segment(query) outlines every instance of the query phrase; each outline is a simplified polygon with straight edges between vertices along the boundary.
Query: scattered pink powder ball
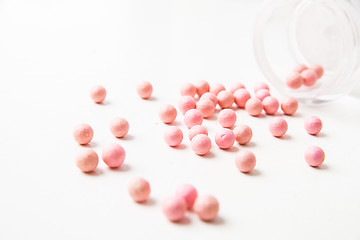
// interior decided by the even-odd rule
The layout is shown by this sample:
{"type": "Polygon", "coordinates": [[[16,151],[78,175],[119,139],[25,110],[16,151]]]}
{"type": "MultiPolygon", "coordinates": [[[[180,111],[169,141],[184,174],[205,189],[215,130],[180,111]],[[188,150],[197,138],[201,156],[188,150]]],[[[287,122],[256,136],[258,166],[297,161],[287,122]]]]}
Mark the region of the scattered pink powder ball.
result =
{"type": "Polygon", "coordinates": [[[260,89],[255,92],[255,97],[259,99],[261,101],[265,98],[269,96],[270,96],[270,94],[269,90],[265,89],[260,89]]]}
{"type": "Polygon", "coordinates": [[[189,139],[192,140],[193,138],[194,137],[199,134],[203,134],[208,135],[208,133],[207,129],[203,126],[199,125],[197,125],[193,126],[193,127],[189,129],[188,136],[189,134],[189,139]]]}
{"type": "Polygon", "coordinates": [[[76,142],[77,142],[82,145],[87,144],[92,140],[93,136],[93,130],[90,125],[86,124],[80,124],[76,126],[73,131],[73,136],[76,142]]]}
{"type": "Polygon", "coordinates": [[[221,110],[218,116],[218,120],[221,126],[225,128],[230,128],[234,126],[236,122],[237,118],[236,112],[230,109],[224,109],[222,110],[221,110]]]}
{"type": "Polygon", "coordinates": [[[288,129],[288,125],[285,119],[281,117],[275,117],[271,119],[269,123],[269,129],[272,135],[276,137],[279,137],[284,136],[288,129]]]}
{"type": "Polygon", "coordinates": [[[219,83],[214,83],[216,84],[211,84],[210,87],[209,92],[214,94],[216,97],[218,93],[224,90],[225,90],[225,88],[223,84],[219,83]]]}
{"type": "Polygon", "coordinates": [[[194,211],[199,217],[201,220],[206,221],[211,221],[215,219],[217,217],[219,209],[219,204],[216,198],[210,195],[200,195],[202,196],[198,196],[196,200],[195,199],[194,208],[193,206],[194,211]]]}
{"type": "Polygon", "coordinates": [[[194,97],[197,92],[197,90],[195,86],[191,83],[185,83],[183,84],[182,84],[180,88],[180,92],[181,96],[189,96],[194,97]]]}
{"type": "Polygon", "coordinates": [[[162,203],[162,208],[163,212],[168,220],[175,222],[182,220],[185,216],[185,214],[187,209],[187,205],[183,197],[177,196],[173,196],[166,198],[162,203]]]}
{"type": "Polygon", "coordinates": [[[319,79],[320,78],[323,76],[324,72],[324,68],[319,64],[314,64],[310,66],[309,69],[310,69],[316,72],[316,73],[319,79]]]}
{"type": "Polygon", "coordinates": [[[200,111],[203,115],[204,119],[205,118],[211,117],[215,110],[215,106],[213,102],[209,99],[204,99],[206,100],[202,100],[197,103],[197,107],[196,109],[200,111]]]}
{"type": "Polygon", "coordinates": [[[287,86],[293,89],[297,89],[301,87],[303,85],[304,81],[304,80],[300,74],[299,72],[291,72],[286,78],[286,82],[287,86]]]}
{"type": "Polygon", "coordinates": [[[84,148],[80,150],[79,151],[76,155],[75,159],[77,167],[83,172],[87,173],[90,172],[94,171],[97,168],[98,164],[98,156],[96,152],[92,149],[88,148],[84,148]]]}
{"type": "Polygon", "coordinates": [[[264,111],[269,115],[272,115],[276,113],[279,107],[279,103],[277,99],[275,97],[269,96],[262,101],[264,111]]]}
{"type": "Polygon", "coordinates": [[[93,87],[90,89],[90,96],[95,103],[100,103],[104,101],[106,97],[107,93],[106,89],[102,86],[98,85],[93,87]]]}
{"type": "Polygon", "coordinates": [[[288,96],[283,99],[281,103],[281,108],[286,115],[292,115],[297,111],[298,107],[298,100],[293,97],[288,96]]]}
{"type": "Polygon", "coordinates": [[[263,82],[257,82],[259,83],[255,84],[254,89],[255,94],[257,91],[261,89],[265,89],[269,91],[270,91],[268,84],[267,84],[263,82]]]}
{"type": "Polygon", "coordinates": [[[132,199],[136,202],[141,203],[147,201],[151,191],[149,182],[143,178],[139,177],[134,179],[129,183],[128,190],[128,191],[132,199]]]}
{"type": "Polygon", "coordinates": [[[187,209],[191,209],[193,206],[198,194],[196,188],[193,186],[189,184],[181,184],[176,190],[176,194],[174,195],[181,197],[185,200],[187,207],[187,209]]]}
{"type": "Polygon", "coordinates": [[[299,64],[295,66],[293,70],[295,72],[301,73],[302,72],[305,70],[309,69],[308,68],[306,65],[302,64],[299,64]]]}
{"type": "Polygon", "coordinates": [[[242,150],[236,154],[235,159],[235,163],[239,171],[246,173],[252,171],[254,168],[256,164],[256,158],[254,154],[250,151],[246,150],[242,150]]]}
{"type": "Polygon", "coordinates": [[[228,149],[232,147],[235,141],[235,137],[234,133],[230,129],[222,128],[216,132],[215,139],[215,141],[219,148],[224,149],[228,149]]]}
{"type": "Polygon", "coordinates": [[[308,133],[312,135],[316,135],[317,134],[321,131],[322,127],[322,122],[319,118],[315,116],[310,116],[312,117],[307,118],[304,123],[305,128],[308,133]]]}
{"type": "Polygon", "coordinates": [[[213,103],[215,107],[216,107],[216,106],[218,102],[216,95],[212,93],[208,92],[206,93],[205,93],[200,97],[199,101],[207,100],[211,100],[213,103]]]}
{"type": "Polygon", "coordinates": [[[233,95],[230,91],[222,90],[224,91],[220,91],[217,96],[219,106],[222,108],[229,108],[233,105],[234,101],[234,97],[233,95]]]}
{"type": "Polygon", "coordinates": [[[318,77],[315,71],[310,69],[308,69],[301,72],[301,77],[302,77],[304,81],[303,85],[309,87],[314,85],[318,79],[318,77]]]}
{"type": "Polygon", "coordinates": [[[325,158],[325,154],[323,150],[319,147],[315,146],[312,146],[308,148],[307,149],[305,152],[305,159],[308,164],[313,167],[317,167],[319,166],[324,162],[325,158]]]}
{"type": "Polygon", "coordinates": [[[170,126],[165,129],[164,134],[163,136],[165,141],[169,146],[174,147],[180,145],[183,139],[183,133],[180,128],[179,128],[175,126],[170,126]]]}
{"type": "Polygon", "coordinates": [[[163,122],[167,124],[171,123],[175,120],[177,115],[177,111],[175,107],[169,104],[164,104],[159,110],[159,117],[163,122]]]}
{"type": "Polygon", "coordinates": [[[209,92],[210,87],[209,83],[205,80],[200,80],[196,82],[195,85],[197,92],[198,96],[201,97],[204,93],[209,92]]]}
{"type": "Polygon", "coordinates": [[[235,139],[238,143],[242,145],[245,144],[249,143],[252,138],[253,134],[252,129],[248,126],[244,124],[238,124],[233,130],[234,136],[235,134],[235,139]]]}
{"type": "Polygon", "coordinates": [[[184,118],[185,125],[190,129],[192,127],[196,125],[201,125],[203,121],[203,115],[199,110],[195,109],[190,109],[185,113],[184,118]]]}
{"type": "Polygon", "coordinates": [[[252,116],[256,116],[260,115],[263,109],[263,106],[261,101],[257,98],[251,98],[246,102],[245,106],[245,110],[252,116]]]}
{"type": "Polygon", "coordinates": [[[120,145],[116,143],[111,143],[103,148],[102,153],[102,158],[105,164],[109,166],[111,168],[115,168],[120,167],[123,163],[125,159],[126,155],[124,148],[120,145]]]}
{"type": "Polygon", "coordinates": [[[151,97],[153,91],[153,87],[150,83],[146,81],[141,81],[137,86],[137,92],[139,96],[143,99],[147,99],[151,97]]]}
{"type": "Polygon", "coordinates": [[[111,120],[110,125],[110,130],[112,134],[116,137],[120,138],[125,136],[128,133],[129,129],[129,124],[127,120],[124,118],[118,117],[111,120]]]}
{"type": "Polygon", "coordinates": [[[242,83],[238,82],[236,82],[232,84],[230,88],[230,92],[233,94],[234,94],[236,90],[241,89],[245,89],[245,87],[242,83]]]}
{"type": "Polygon", "coordinates": [[[209,137],[207,135],[203,134],[198,134],[192,138],[191,143],[192,150],[197,154],[201,156],[206,154],[210,151],[211,147],[211,141],[209,137]]]}
{"type": "Polygon", "coordinates": [[[184,115],[187,111],[191,109],[195,109],[196,107],[196,102],[194,98],[189,96],[181,96],[179,100],[178,105],[180,112],[184,115]]]}
{"type": "Polygon", "coordinates": [[[234,100],[236,104],[239,108],[244,108],[246,103],[251,97],[249,92],[245,89],[239,89],[234,92],[234,100]]]}

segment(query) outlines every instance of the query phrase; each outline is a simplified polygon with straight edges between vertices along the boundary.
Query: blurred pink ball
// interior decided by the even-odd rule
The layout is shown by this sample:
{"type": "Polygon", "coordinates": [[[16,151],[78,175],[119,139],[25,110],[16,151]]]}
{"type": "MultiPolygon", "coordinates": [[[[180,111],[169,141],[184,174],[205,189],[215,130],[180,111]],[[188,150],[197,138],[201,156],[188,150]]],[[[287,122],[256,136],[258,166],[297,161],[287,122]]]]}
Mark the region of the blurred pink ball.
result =
{"type": "Polygon", "coordinates": [[[201,125],[203,121],[203,115],[199,110],[195,109],[191,109],[185,113],[184,118],[185,125],[190,129],[192,127],[196,125],[201,125]]]}
{"type": "Polygon", "coordinates": [[[218,120],[221,126],[225,128],[229,128],[233,127],[236,122],[237,118],[236,114],[233,110],[229,109],[224,109],[222,110],[221,110],[218,116],[218,120]]]}
{"type": "Polygon", "coordinates": [[[239,89],[234,92],[234,100],[236,104],[239,108],[244,108],[246,104],[246,103],[251,97],[249,92],[245,89],[239,89]]]}
{"type": "Polygon", "coordinates": [[[174,122],[177,116],[177,111],[175,107],[169,104],[166,104],[161,107],[160,106],[159,113],[159,117],[164,123],[168,124],[174,122]]]}
{"type": "Polygon", "coordinates": [[[240,152],[236,154],[235,159],[235,163],[239,171],[246,173],[252,171],[254,168],[256,164],[256,158],[254,154],[250,151],[246,150],[240,150],[240,152]]]}
{"type": "Polygon", "coordinates": [[[224,90],[225,90],[225,88],[223,84],[219,83],[214,83],[216,84],[211,84],[210,87],[209,92],[214,94],[216,97],[218,93],[224,90]]]}
{"type": "Polygon", "coordinates": [[[192,138],[199,134],[203,134],[208,135],[208,133],[207,129],[203,126],[199,125],[197,125],[193,126],[193,127],[189,129],[188,136],[189,134],[189,139],[192,140],[192,138]]]}
{"type": "Polygon", "coordinates": [[[104,101],[106,97],[107,93],[106,89],[102,86],[98,85],[93,87],[90,89],[90,96],[95,103],[100,103],[104,101]]]}
{"type": "Polygon", "coordinates": [[[111,143],[113,144],[109,144],[103,148],[102,153],[102,158],[105,164],[109,166],[111,168],[115,168],[120,167],[123,163],[125,159],[126,155],[124,148],[120,145],[116,143],[111,143]]]}
{"type": "Polygon", "coordinates": [[[197,154],[201,156],[202,155],[204,155],[210,151],[212,145],[211,142],[210,138],[207,135],[203,134],[198,134],[192,138],[191,143],[192,150],[197,154]]]}
{"type": "Polygon", "coordinates": [[[184,115],[187,111],[191,109],[195,109],[196,107],[196,102],[194,98],[189,96],[181,96],[179,100],[178,105],[180,112],[184,115]]]}
{"type": "Polygon", "coordinates": [[[201,97],[204,93],[209,92],[210,87],[209,83],[205,80],[200,80],[196,82],[195,85],[197,92],[198,96],[201,97]]]}
{"type": "Polygon", "coordinates": [[[119,117],[115,118],[110,122],[110,130],[112,134],[116,137],[120,138],[125,136],[128,133],[129,129],[129,124],[127,120],[123,118],[119,117]]]}
{"type": "Polygon", "coordinates": [[[183,139],[183,133],[180,128],[179,128],[175,126],[170,126],[165,129],[164,134],[163,136],[165,141],[169,146],[174,147],[180,145],[183,139]]]}
{"type": "Polygon", "coordinates": [[[139,203],[144,202],[148,199],[149,196],[151,191],[149,182],[148,181],[144,179],[139,177],[140,178],[136,178],[131,181],[128,187],[128,191],[131,197],[134,201],[139,203]]]}
{"type": "Polygon", "coordinates": [[[193,84],[189,83],[185,83],[183,84],[182,84],[180,88],[180,92],[181,96],[189,96],[194,97],[197,91],[196,87],[193,84]]]}
{"type": "Polygon", "coordinates": [[[151,83],[146,81],[141,81],[137,86],[137,92],[139,96],[143,99],[147,99],[151,97],[153,91],[153,87],[151,83]]]}
{"type": "Polygon", "coordinates": [[[220,91],[217,96],[219,106],[222,108],[229,108],[233,105],[234,101],[234,97],[232,93],[228,91],[224,90],[222,91],[220,91]]]}

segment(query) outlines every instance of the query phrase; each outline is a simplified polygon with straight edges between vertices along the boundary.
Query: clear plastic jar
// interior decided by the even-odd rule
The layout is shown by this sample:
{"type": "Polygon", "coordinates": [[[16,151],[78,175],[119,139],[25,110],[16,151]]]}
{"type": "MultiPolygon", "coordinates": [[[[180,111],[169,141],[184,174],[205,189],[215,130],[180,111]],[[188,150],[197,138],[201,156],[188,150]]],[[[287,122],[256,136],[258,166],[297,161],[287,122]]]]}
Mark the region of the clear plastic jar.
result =
{"type": "Polygon", "coordinates": [[[282,94],[297,97],[300,101],[310,103],[318,103],[330,101],[349,92],[360,79],[360,0],[268,0],[260,12],[255,26],[254,37],[254,46],[256,59],[262,71],[266,77],[282,94]],[[325,70],[324,76],[312,87],[302,87],[298,89],[290,89],[286,84],[285,78],[294,68],[298,64],[321,64],[325,70]]]}

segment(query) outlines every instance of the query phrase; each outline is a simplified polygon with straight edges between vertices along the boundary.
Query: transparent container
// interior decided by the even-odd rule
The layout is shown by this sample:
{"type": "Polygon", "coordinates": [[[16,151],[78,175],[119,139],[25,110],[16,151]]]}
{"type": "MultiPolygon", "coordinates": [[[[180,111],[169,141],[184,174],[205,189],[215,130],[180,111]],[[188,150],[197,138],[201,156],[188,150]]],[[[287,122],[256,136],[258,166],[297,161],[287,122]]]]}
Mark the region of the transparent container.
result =
{"type": "Polygon", "coordinates": [[[268,0],[260,12],[255,25],[254,36],[254,45],[255,55],[260,68],[272,85],[282,94],[297,97],[300,101],[308,103],[320,103],[330,101],[350,92],[360,79],[360,0],[268,0]],[[285,82],[286,77],[294,68],[298,64],[321,64],[325,70],[324,76],[312,87],[302,87],[298,89],[290,89],[285,82]]]}

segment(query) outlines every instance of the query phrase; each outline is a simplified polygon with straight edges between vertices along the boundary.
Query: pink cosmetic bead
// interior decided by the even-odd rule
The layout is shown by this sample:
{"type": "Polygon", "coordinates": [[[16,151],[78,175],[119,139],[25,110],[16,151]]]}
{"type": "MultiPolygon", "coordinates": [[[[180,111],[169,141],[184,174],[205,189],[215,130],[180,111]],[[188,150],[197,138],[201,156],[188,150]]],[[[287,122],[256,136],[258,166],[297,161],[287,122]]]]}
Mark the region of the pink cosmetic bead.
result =
{"type": "Polygon", "coordinates": [[[279,103],[277,99],[275,97],[269,96],[262,101],[264,111],[269,115],[272,115],[276,113],[279,107],[279,103]]]}
{"type": "Polygon", "coordinates": [[[252,171],[254,168],[256,164],[256,158],[254,154],[250,151],[246,150],[241,150],[240,152],[236,154],[235,159],[235,163],[239,171],[246,173],[252,171]]]}
{"type": "Polygon", "coordinates": [[[105,164],[109,166],[111,168],[115,168],[120,167],[123,163],[125,159],[126,155],[126,153],[123,147],[120,145],[116,143],[111,143],[103,148],[102,154],[102,158],[105,164]]]}
{"type": "Polygon", "coordinates": [[[185,200],[187,207],[187,209],[191,209],[196,199],[198,194],[196,188],[193,186],[189,184],[182,184],[177,188],[176,193],[175,195],[181,197],[185,200]]]}
{"type": "Polygon", "coordinates": [[[218,120],[221,126],[225,128],[229,128],[233,127],[236,122],[237,118],[236,112],[230,109],[224,109],[222,110],[221,110],[218,116],[218,120]]]}
{"type": "Polygon", "coordinates": [[[310,66],[309,69],[311,69],[316,72],[316,73],[319,79],[320,78],[323,76],[324,72],[324,68],[319,64],[314,64],[310,66]]]}
{"type": "Polygon", "coordinates": [[[169,146],[174,147],[180,145],[183,139],[183,133],[180,128],[179,128],[175,126],[170,126],[165,129],[164,134],[163,136],[165,141],[169,146]]]}
{"type": "Polygon", "coordinates": [[[199,101],[202,101],[208,99],[206,100],[211,100],[213,102],[214,106],[216,106],[218,102],[216,95],[212,93],[208,92],[204,93],[200,98],[199,101]]]}
{"type": "Polygon", "coordinates": [[[203,115],[199,110],[195,109],[190,109],[185,113],[184,118],[185,125],[190,129],[192,127],[196,125],[201,125],[203,121],[203,115]]]}
{"type": "Polygon", "coordinates": [[[100,103],[104,101],[106,97],[107,93],[106,89],[102,86],[98,85],[93,87],[90,89],[90,96],[95,103],[100,103]]]}
{"type": "Polygon", "coordinates": [[[245,89],[239,89],[234,92],[234,100],[236,104],[239,108],[244,108],[246,103],[251,97],[249,92],[245,89]]]}
{"type": "Polygon", "coordinates": [[[173,106],[169,104],[164,104],[159,110],[159,117],[163,122],[167,124],[171,123],[175,120],[177,115],[177,111],[174,106],[173,106]]]}
{"type": "Polygon", "coordinates": [[[93,150],[89,148],[83,148],[85,149],[81,149],[76,155],[75,159],[77,167],[83,172],[85,172],[85,173],[94,171],[97,168],[98,164],[98,157],[97,153],[93,150]]]}
{"type": "Polygon", "coordinates": [[[287,86],[293,89],[297,89],[301,87],[303,85],[304,81],[304,80],[300,74],[299,72],[291,72],[286,78],[286,82],[287,86]]]}
{"type": "Polygon", "coordinates": [[[173,196],[166,198],[162,203],[162,209],[167,219],[174,222],[182,220],[184,217],[187,209],[187,205],[185,201],[182,197],[178,196],[173,196]]]}
{"type": "Polygon", "coordinates": [[[293,97],[288,96],[283,99],[281,103],[281,108],[286,115],[292,115],[297,111],[298,107],[298,100],[293,97]]]}
{"type": "Polygon", "coordinates": [[[229,108],[233,105],[234,101],[234,97],[233,95],[230,91],[222,90],[224,91],[220,91],[217,96],[219,106],[222,108],[229,108]]]}
{"type": "Polygon", "coordinates": [[[269,123],[269,129],[272,135],[276,137],[282,137],[286,133],[288,129],[288,125],[285,119],[281,117],[275,117],[271,119],[269,123]]]}
{"type": "Polygon", "coordinates": [[[201,97],[204,93],[209,92],[210,87],[209,83],[205,80],[200,80],[195,83],[195,85],[197,92],[198,96],[201,97]]]}
{"type": "Polygon", "coordinates": [[[204,118],[208,118],[209,117],[213,114],[215,110],[215,106],[213,102],[209,99],[204,99],[206,100],[202,100],[197,103],[197,110],[198,110],[202,113],[204,118]]]}
{"type": "Polygon", "coordinates": [[[184,115],[187,111],[191,109],[195,109],[196,107],[196,102],[194,98],[189,96],[182,96],[179,101],[178,104],[178,105],[180,112],[184,115]]]}
{"type": "Polygon", "coordinates": [[[211,147],[211,141],[209,137],[207,135],[203,134],[198,134],[192,138],[191,143],[192,150],[197,154],[201,156],[204,155],[210,151],[211,147]]]}
{"type": "Polygon", "coordinates": [[[255,92],[255,97],[259,99],[261,101],[265,98],[269,96],[270,96],[270,92],[266,89],[260,89],[255,92]]]}
{"type": "Polygon", "coordinates": [[[199,195],[195,201],[193,208],[195,213],[198,215],[201,220],[206,221],[210,221],[216,218],[218,214],[219,208],[219,204],[216,198],[210,195],[201,195],[200,197],[199,195]]]}
{"type": "Polygon", "coordinates": [[[306,65],[302,64],[299,64],[295,66],[293,70],[295,72],[301,73],[302,72],[305,70],[309,69],[308,68],[306,65]]]}
{"type": "Polygon", "coordinates": [[[151,97],[153,91],[153,87],[152,87],[151,83],[150,83],[146,81],[141,81],[137,86],[137,92],[139,96],[143,99],[147,99],[151,97]]]}
{"type": "Polygon", "coordinates": [[[263,109],[263,106],[261,101],[257,98],[251,98],[246,102],[245,106],[245,110],[252,116],[256,116],[260,115],[263,109]]]}
{"type": "Polygon", "coordinates": [[[270,91],[268,84],[267,84],[263,82],[257,82],[259,83],[255,84],[254,89],[255,94],[257,91],[261,89],[265,89],[269,91],[270,91]]]}
{"type": "Polygon", "coordinates": [[[193,84],[189,83],[185,83],[183,84],[182,84],[180,88],[180,92],[181,96],[189,96],[194,97],[197,91],[196,87],[193,84]]]}
{"type": "Polygon", "coordinates": [[[234,136],[235,134],[235,139],[238,143],[242,145],[245,144],[249,143],[252,138],[253,134],[252,129],[248,126],[244,124],[238,124],[233,130],[234,136]]]}
{"type": "Polygon", "coordinates": [[[128,190],[128,191],[131,197],[134,201],[139,203],[147,201],[151,191],[150,185],[148,181],[140,177],[134,179],[129,183],[128,190]]]}
{"type": "Polygon", "coordinates": [[[318,79],[318,77],[315,71],[310,69],[306,69],[308,70],[304,70],[301,74],[302,77],[304,81],[304,86],[305,86],[309,87],[314,85],[318,79]]]}
{"type": "Polygon", "coordinates": [[[82,145],[87,144],[92,140],[93,136],[93,130],[90,125],[86,124],[80,124],[76,126],[73,131],[73,136],[76,142],[77,142],[82,145]]]}
{"type": "Polygon", "coordinates": [[[234,133],[230,129],[222,128],[216,132],[215,139],[215,141],[219,148],[224,149],[228,149],[232,147],[235,141],[235,137],[234,133]]]}
{"type": "Polygon", "coordinates": [[[323,150],[320,147],[316,146],[311,146],[305,151],[305,155],[304,156],[306,161],[309,165],[313,167],[317,167],[321,165],[324,162],[325,158],[325,154],[323,150]]]}
{"type": "Polygon", "coordinates": [[[115,118],[110,122],[110,130],[112,134],[116,137],[120,138],[125,136],[128,133],[129,129],[129,124],[127,120],[123,118],[119,117],[115,118]]]}
{"type": "Polygon", "coordinates": [[[234,94],[236,90],[241,89],[245,89],[245,87],[242,83],[238,82],[236,82],[232,84],[230,88],[230,92],[233,94],[234,94]]]}
{"type": "Polygon", "coordinates": [[[223,84],[219,83],[217,83],[210,85],[210,87],[209,92],[214,94],[216,97],[218,93],[224,90],[225,90],[225,88],[223,84]]]}
{"type": "Polygon", "coordinates": [[[199,134],[203,134],[208,135],[208,133],[207,129],[203,126],[199,125],[196,125],[192,127],[189,131],[188,136],[189,134],[189,139],[192,140],[193,138],[194,137],[199,134]]]}
{"type": "Polygon", "coordinates": [[[307,118],[304,123],[305,128],[308,133],[312,135],[316,135],[317,134],[321,131],[322,127],[322,122],[319,118],[315,116],[310,116],[312,117],[307,118]]]}

